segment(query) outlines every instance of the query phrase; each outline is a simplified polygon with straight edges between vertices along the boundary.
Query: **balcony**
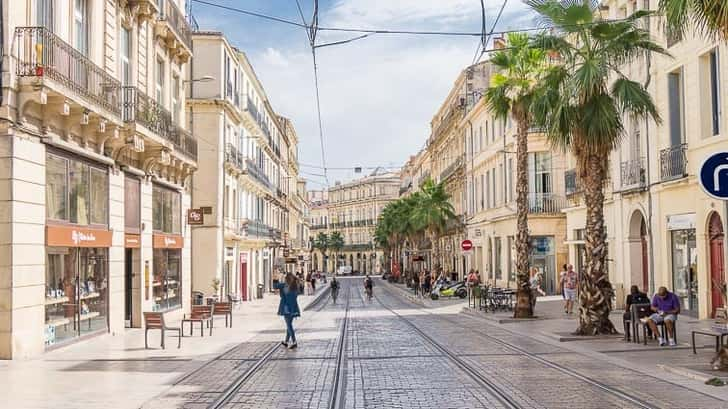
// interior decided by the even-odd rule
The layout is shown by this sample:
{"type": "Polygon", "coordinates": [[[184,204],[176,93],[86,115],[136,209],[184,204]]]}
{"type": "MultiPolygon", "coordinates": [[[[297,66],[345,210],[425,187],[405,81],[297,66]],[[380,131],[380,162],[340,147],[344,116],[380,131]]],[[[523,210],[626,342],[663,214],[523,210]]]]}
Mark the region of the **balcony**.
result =
{"type": "Polygon", "coordinates": [[[270,231],[269,227],[259,220],[251,219],[245,219],[242,223],[240,230],[240,234],[244,237],[250,239],[265,239],[269,238],[270,231]]]}
{"type": "Polygon", "coordinates": [[[248,175],[261,184],[265,186],[267,190],[273,191],[274,188],[268,178],[262,170],[250,159],[245,158],[245,171],[248,175]]]}
{"type": "Polygon", "coordinates": [[[575,169],[571,169],[566,171],[564,175],[565,181],[565,193],[567,197],[572,196],[580,192],[581,192],[581,185],[577,173],[575,169]]]}
{"type": "Polygon", "coordinates": [[[645,162],[644,158],[620,162],[620,170],[621,188],[623,192],[628,191],[644,190],[646,186],[646,173],[644,163],[645,162]]]}
{"type": "Polygon", "coordinates": [[[687,144],[683,143],[660,151],[660,173],[661,181],[668,181],[682,178],[687,176],[687,144]]]}
{"type": "Polygon", "coordinates": [[[230,165],[235,168],[239,170],[244,170],[244,162],[245,160],[242,154],[238,151],[236,147],[227,142],[225,152],[225,161],[230,165]]]}
{"type": "Polygon", "coordinates": [[[549,193],[529,193],[528,198],[528,211],[532,214],[560,214],[566,203],[565,198],[560,196],[549,193]]]}
{"type": "Polygon", "coordinates": [[[371,243],[359,243],[357,244],[347,244],[342,247],[342,251],[374,251],[373,247],[371,243]]]}
{"type": "Polygon", "coordinates": [[[151,133],[169,142],[174,146],[175,150],[187,156],[195,161],[197,160],[197,141],[190,132],[175,124],[171,113],[160,104],[140,90],[135,87],[128,86],[120,87],[122,100],[122,117],[124,122],[142,125],[151,133]]]}
{"type": "Polygon", "coordinates": [[[458,156],[456,160],[447,167],[440,175],[440,181],[446,180],[453,175],[459,170],[463,167],[463,160],[462,156],[458,156]]]}
{"type": "Polygon", "coordinates": [[[192,43],[192,31],[184,15],[179,9],[173,0],[163,0],[159,14],[158,20],[159,24],[156,25],[156,34],[166,39],[166,45],[178,55],[184,63],[191,57],[192,43]],[[179,47],[180,43],[183,47],[179,47]]]}
{"type": "MultiPolygon", "coordinates": [[[[35,77],[42,81],[39,85],[43,86],[52,84],[46,83],[45,78],[62,87],[51,87],[64,101],[68,97],[79,96],[92,106],[92,111],[98,111],[97,106],[117,117],[121,117],[120,90],[120,83],[103,69],[95,64],[87,57],[45,27],[18,27],[15,31],[15,37],[17,64],[16,74],[20,77],[35,77]]],[[[47,98],[40,97],[40,104],[47,104],[47,98]]],[[[81,107],[85,110],[90,107],[81,107]]]]}

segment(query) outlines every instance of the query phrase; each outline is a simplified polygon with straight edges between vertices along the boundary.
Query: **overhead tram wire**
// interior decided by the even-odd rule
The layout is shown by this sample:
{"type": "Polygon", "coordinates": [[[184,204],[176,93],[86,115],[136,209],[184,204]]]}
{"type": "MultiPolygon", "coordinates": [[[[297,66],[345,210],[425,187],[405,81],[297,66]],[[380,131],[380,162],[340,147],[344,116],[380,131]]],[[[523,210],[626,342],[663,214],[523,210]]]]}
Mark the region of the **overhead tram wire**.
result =
{"type": "Polygon", "coordinates": [[[319,13],[318,0],[314,0],[314,8],[313,15],[310,27],[310,35],[309,35],[312,57],[314,76],[316,102],[319,133],[323,171],[326,183],[329,185],[328,173],[327,171],[325,151],[320,98],[320,92],[317,63],[316,58],[316,37],[318,30],[318,19],[319,13]]]}
{"type": "MultiPolygon", "coordinates": [[[[490,31],[486,37],[484,32],[484,37],[482,41],[482,50],[480,54],[475,61],[474,64],[479,62],[483,55],[491,51],[486,49],[487,44],[490,40],[508,2],[508,0],[504,0],[502,5],[495,19],[490,31]]],[[[483,29],[485,29],[485,21],[483,24],[483,29]]]]}

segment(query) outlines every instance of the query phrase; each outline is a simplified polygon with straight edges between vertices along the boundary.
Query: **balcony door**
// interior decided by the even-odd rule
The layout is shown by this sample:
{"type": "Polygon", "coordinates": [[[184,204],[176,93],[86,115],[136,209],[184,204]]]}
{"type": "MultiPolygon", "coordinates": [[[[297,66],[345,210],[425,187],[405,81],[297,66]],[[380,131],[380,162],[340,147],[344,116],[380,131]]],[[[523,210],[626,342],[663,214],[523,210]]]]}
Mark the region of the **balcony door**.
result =
{"type": "Polygon", "coordinates": [[[54,31],[54,11],[53,4],[54,0],[37,0],[36,19],[37,25],[45,28],[52,32],[54,31]]]}

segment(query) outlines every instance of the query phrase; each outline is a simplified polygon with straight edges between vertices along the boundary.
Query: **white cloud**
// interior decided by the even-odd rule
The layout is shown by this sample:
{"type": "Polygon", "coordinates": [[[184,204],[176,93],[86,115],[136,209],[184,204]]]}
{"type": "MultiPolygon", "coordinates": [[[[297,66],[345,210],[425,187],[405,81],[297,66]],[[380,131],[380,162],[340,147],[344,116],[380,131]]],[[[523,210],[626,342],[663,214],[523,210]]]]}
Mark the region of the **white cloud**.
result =
{"type": "MultiPolygon", "coordinates": [[[[329,167],[402,164],[422,147],[429,134],[429,122],[451,87],[459,72],[471,62],[478,39],[466,37],[428,37],[375,35],[346,45],[319,49],[318,56],[322,110],[327,161],[329,167]]],[[[321,158],[316,113],[311,56],[303,41],[290,41],[249,54],[275,109],[293,120],[301,142],[299,159],[302,163],[321,164],[321,158]]],[[[462,31],[478,29],[480,22],[480,6],[478,0],[340,0],[323,15],[321,25],[415,29],[424,27],[462,31]]],[[[499,28],[521,26],[523,21],[522,4],[516,3],[503,17],[499,28]]],[[[332,171],[329,178],[331,182],[356,176],[351,172],[332,171]]],[[[323,41],[346,38],[350,35],[327,36],[323,41]]],[[[322,173],[315,169],[303,167],[307,172],[322,173]]]]}

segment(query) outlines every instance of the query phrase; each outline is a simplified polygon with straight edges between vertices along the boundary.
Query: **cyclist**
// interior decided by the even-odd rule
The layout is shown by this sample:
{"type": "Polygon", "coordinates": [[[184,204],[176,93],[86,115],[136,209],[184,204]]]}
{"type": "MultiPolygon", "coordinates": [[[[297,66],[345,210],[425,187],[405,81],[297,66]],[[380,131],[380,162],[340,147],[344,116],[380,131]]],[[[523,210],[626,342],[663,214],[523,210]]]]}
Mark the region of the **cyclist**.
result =
{"type": "Polygon", "coordinates": [[[338,295],[339,287],[339,283],[333,275],[330,285],[331,293],[332,300],[333,298],[333,303],[336,304],[336,300],[338,295]]]}
{"type": "Polygon", "coordinates": [[[368,298],[370,301],[373,295],[373,281],[369,275],[367,274],[365,279],[364,282],[364,287],[368,298]]]}

